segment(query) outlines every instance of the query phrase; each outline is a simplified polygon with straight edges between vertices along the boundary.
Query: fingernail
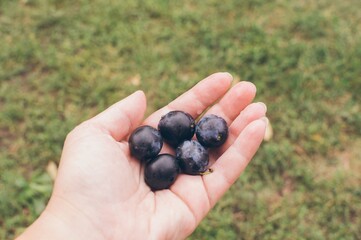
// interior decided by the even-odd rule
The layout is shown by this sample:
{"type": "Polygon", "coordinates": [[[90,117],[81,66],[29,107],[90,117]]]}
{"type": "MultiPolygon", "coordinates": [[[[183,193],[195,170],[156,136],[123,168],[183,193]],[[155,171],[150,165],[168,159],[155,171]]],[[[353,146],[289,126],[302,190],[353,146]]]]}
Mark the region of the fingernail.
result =
{"type": "Polygon", "coordinates": [[[258,102],[258,104],[262,105],[264,107],[265,111],[266,112],[267,112],[267,108],[266,104],[262,102],[258,102]]]}
{"type": "Polygon", "coordinates": [[[261,117],[260,120],[264,121],[267,127],[269,121],[267,117],[261,117]]]}
{"type": "Polygon", "coordinates": [[[233,76],[228,72],[223,72],[224,74],[228,74],[230,77],[232,82],[233,80],[233,76]]]}

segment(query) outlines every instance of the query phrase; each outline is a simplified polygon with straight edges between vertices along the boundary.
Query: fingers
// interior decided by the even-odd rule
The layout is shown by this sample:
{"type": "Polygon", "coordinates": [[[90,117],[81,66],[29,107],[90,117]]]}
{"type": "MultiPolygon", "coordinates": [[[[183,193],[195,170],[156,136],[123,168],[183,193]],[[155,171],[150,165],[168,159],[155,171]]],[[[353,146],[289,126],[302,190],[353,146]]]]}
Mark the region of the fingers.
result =
{"type": "Polygon", "coordinates": [[[246,106],[250,104],[254,98],[256,93],[256,88],[254,84],[250,82],[240,82],[230,89],[230,90],[220,101],[209,109],[206,114],[214,114],[219,116],[225,119],[228,125],[232,123],[232,122],[246,106]]]}
{"type": "Polygon", "coordinates": [[[207,213],[225,192],[233,183],[244,169],[257,150],[263,138],[266,125],[265,121],[261,120],[254,120],[244,128],[242,132],[233,144],[212,166],[213,173],[202,176],[193,176],[182,174],[179,175],[176,182],[171,186],[170,190],[185,203],[193,214],[197,223],[200,222],[207,213]]]}
{"type": "Polygon", "coordinates": [[[100,129],[109,133],[115,140],[119,141],[126,137],[130,133],[132,129],[139,125],[143,119],[146,108],[146,99],[144,93],[141,91],[136,91],[136,92],[122,100],[114,104],[107,109],[91,119],[88,122],[100,129]]]}
{"type": "Polygon", "coordinates": [[[234,141],[247,124],[265,115],[266,109],[265,104],[261,103],[251,103],[256,95],[256,88],[253,83],[244,81],[238,83],[227,92],[224,97],[207,111],[206,115],[210,114],[214,114],[219,116],[225,119],[229,127],[229,135],[226,142],[219,148],[211,150],[211,162],[218,158],[234,141]]]}
{"type": "Polygon", "coordinates": [[[267,118],[262,118],[257,120],[256,120],[247,125],[234,142],[212,166],[213,172],[214,173],[203,176],[204,185],[208,193],[208,198],[212,207],[237,179],[248,164],[258,149],[263,139],[267,123],[267,118]]]}
{"type": "Polygon", "coordinates": [[[207,108],[225,94],[231,85],[232,77],[229,73],[215,73],[201,81],[188,91],[183,94],[173,101],[166,106],[159,110],[154,113],[145,120],[145,124],[153,126],[157,126],[159,121],[161,117],[170,111],[177,110],[185,111],[191,115],[195,118],[198,116],[207,108]]]}
{"type": "Polygon", "coordinates": [[[235,140],[246,126],[253,121],[265,116],[266,112],[267,112],[267,108],[265,104],[261,102],[257,102],[259,103],[253,103],[247,106],[241,113],[232,123],[229,128],[229,137],[225,145],[227,145],[227,143],[233,143],[235,140]]]}
{"type": "Polygon", "coordinates": [[[259,103],[252,103],[245,108],[236,118],[230,125],[229,128],[229,135],[225,143],[219,148],[212,151],[212,159],[218,159],[234,142],[239,135],[247,125],[253,121],[265,116],[267,109],[266,105],[261,102],[257,102],[259,103]]]}

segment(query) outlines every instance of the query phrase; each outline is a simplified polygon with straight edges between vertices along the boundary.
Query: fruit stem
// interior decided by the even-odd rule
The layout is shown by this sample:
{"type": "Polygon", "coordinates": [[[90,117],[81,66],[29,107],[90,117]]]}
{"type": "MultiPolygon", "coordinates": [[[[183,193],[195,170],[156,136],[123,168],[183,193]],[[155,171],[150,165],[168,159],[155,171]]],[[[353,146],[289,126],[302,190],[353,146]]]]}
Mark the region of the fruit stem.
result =
{"type": "Polygon", "coordinates": [[[211,168],[208,169],[204,172],[199,174],[202,176],[207,175],[211,173],[213,173],[214,170],[211,168]]]}

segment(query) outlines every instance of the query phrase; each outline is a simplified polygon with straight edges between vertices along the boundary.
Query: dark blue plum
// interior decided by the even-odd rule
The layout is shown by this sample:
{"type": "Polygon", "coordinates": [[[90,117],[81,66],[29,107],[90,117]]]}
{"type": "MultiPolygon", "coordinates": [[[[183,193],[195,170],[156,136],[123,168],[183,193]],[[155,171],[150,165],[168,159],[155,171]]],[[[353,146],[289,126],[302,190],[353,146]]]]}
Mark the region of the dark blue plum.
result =
{"type": "Polygon", "coordinates": [[[175,148],[181,143],[186,140],[190,140],[193,136],[195,131],[195,122],[191,115],[182,111],[171,111],[162,117],[158,125],[158,129],[160,132],[165,142],[166,142],[170,145],[175,148]]]}
{"type": "Polygon", "coordinates": [[[177,177],[179,172],[179,166],[177,161],[175,157],[169,154],[161,154],[149,161],[145,166],[144,172],[146,184],[154,191],[158,190],[167,189],[173,184],[177,177]]]}
{"type": "Polygon", "coordinates": [[[228,127],[226,121],[222,118],[218,116],[214,115],[207,115],[200,120],[196,126],[196,135],[197,139],[204,147],[211,148],[215,148],[221,146],[226,140],[228,136],[228,127]]]}
{"type": "Polygon", "coordinates": [[[129,139],[129,146],[131,154],[138,159],[142,161],[146,161],[157,156],[161,149],[163,145],[163,141],[161,136],[158,130],[150,126],[141,126],[134,130],[129,139]]]}
{"type": "Polygon", "coordinates": [[[179,163],[179,165],[183,173],[193,175],[199,175],[207,171],[209,162],[209,155],[207,150],[198,142],[194,140],[187,140],[180,144],[176,150],[176,157],[179,163]]]}

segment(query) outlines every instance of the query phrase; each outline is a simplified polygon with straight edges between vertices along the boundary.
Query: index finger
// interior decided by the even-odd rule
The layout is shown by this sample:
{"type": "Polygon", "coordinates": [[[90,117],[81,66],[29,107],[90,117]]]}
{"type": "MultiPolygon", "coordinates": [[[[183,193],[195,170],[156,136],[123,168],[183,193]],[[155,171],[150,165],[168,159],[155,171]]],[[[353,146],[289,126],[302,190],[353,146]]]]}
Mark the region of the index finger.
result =
{"type": "Polygon", "coordinates": [[[202,112],[215,102],[227,92],[231,85],[233,77],[229,73],[223,72],[225,73],[216,73],[209,76],[201,81],[192,88],[174,100],[164,107],[158,110],[149,116],[144,122],[144,124],[156,127],[161,117],[171,111],[178,110],[186,112],[190,114],[194,118],[198,117],[202,112]]]}

